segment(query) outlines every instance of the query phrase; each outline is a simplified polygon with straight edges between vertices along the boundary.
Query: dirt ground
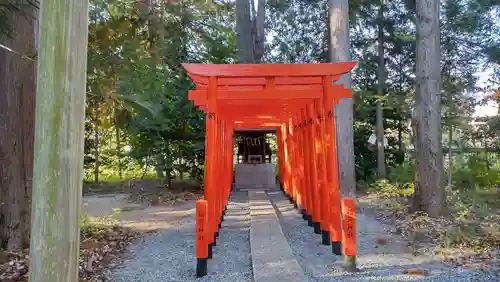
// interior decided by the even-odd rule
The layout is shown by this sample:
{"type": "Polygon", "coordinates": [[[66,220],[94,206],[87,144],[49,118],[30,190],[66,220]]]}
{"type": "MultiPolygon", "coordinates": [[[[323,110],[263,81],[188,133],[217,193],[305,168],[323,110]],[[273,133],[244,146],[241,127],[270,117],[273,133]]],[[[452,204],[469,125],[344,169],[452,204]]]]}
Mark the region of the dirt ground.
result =
{"type": "Polygon", "coordinates": [[[168,229],[174,226],[178,222],[182,220],[187,216],[195,213],[195,200],[188,200],[183,203],[171,204],[161,204],[157,205],[141,204],[130,202],[128,194],[120,193],[115,194],[103,194],[84,196],[83,201],[83,210],[84,214],[88,215],[91,221],[96,220],[99,218],[107,217],[113,220],[116,220],[118,225],[129,227],[135,230],[143,232],[157,231],[163,229],[168,229]]]}
{"type": "Polygon", "coordinates": [[[194,214],[195,210],[195,200],[201,198],[201,192],[198,186],[192,183],[186,182],[176,182],[171,189],[166,189],[162,183],[158,181],[151,180],[147,181],[124,182],[117,184],[98,184],[100,185],[88,184],[84,185],[83,209],[83,213],[87,215],[91,221],[106,218],[116,221],[118,225],[131,228],[140,232],[147,232],[170,228],[190,214],[194,214]]]}
{"type": "MultiPolygon", "coordinates": [[[[196,184],[187,182],[180,182],[168,189],[159,181],[143,181],[125,182],[118,183],[84,184],[83,207],[82,211],[84,216],[81,224],[80,241],[79,282],[95,281],[108,281],[102,272],[107,267],[121,262],[128,247],[145,233],[160,231],[172,228],[179,224],[186,217],[195,213],[195,201],[201,197],[202,190],[196,184]]],[[[25,249],[14,252],[9,252],[0,249],[0,282],[26,282],[28,278],[29,256],[29,249],[25,249]]]]}

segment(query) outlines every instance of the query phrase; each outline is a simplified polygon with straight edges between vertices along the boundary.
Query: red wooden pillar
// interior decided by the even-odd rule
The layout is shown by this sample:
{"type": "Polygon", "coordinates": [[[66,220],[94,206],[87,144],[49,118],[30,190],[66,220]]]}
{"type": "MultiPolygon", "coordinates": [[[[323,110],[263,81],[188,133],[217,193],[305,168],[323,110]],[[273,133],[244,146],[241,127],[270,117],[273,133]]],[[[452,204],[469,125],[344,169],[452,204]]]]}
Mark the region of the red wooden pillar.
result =
{"type": "Polygon", "coordinates": [[[288,150],[287,154],[288,172],[289,181],[287,189],[287,194],[290,198],[291,200],[291,196],[293,192],[293,180],[294,176],[293,163],[294,165],[293,158],[293,128],[292,119],[290,118],[289,120],[287,134],[287,146],[288,150]]]}
{"type": "MultiPolygon", "coordinates": [[[[217,225],[217,236],[221,226],[221,220],[223,203],[224,181],[224,166],[217,168],[217,178],[216,182],[217,184],[216,188],[218,197],[217,198],[217,215],[216,219],[217,225]]],[[[224,159],[223,156],[224,149],[223,136],[222,119],[218,119],[218,143],[217,160],[217,164],[223,164],[224,159]]]]}
{"type": "Polygon", "coordinates": [[[291,157],[292,163],[291,161],[292,181],[292,188],[291,195],[290,195],[294,203],[296,202],[296,192],[298,184],[298,172],[296,168],[297,168],[297,136],[298,132],[296,124],[296,120],[295,117],[292,117],[292,126],[293,124],[291,131],[291,145],[292,143],[291,152],[291,157]]]}
{"type": "Polygon", "coordinates": [[[285,174],[284,187],[285,194],[289,195],[289,192],[291,184],[291,170],[290,149],[290,129],[289,131],[290,125],[290,121],[287,121],[283,127],[282,128],[283,135],[284,152],[284,170],[285,174]]]}
{"type": "MultiPolygon", "coordinates": [[[[220,171],[218,167],[220,163],[220,151],[221,147],[220,140],[220,121],[217,114],[216,116],[216,135],[215,139],[216,141],[215,146],[216,150],[214,152],[214,182],[213,180],[215,198],[214,205],[215,203],[214,219],[215,237],[218,237],[219,231],[219,219],[220,197],[220,171]]],[[[216,239],[214,239],[214,246],[216,243],[216,239]]]]}
{"type": "Polygon", "coordinates": [[[206,216],[207,214],[207,200],[198,200],[196,203],[196,254],[197,262],[196,273],[196,277],[202,277],[207,275],[207,266],[208,250],[206,236],[206,229],[205,231],[207,220],[206,216]]]}
{"type": "Polygon", "coordinates": [[[311,182],[314,206],[313,207],[313,219],[314,233],[321,234],[320,221],[321,223],[321,196],[319,187],[318,174],[318,169],[316,163],[316,152],[315,148],[314,139],[316,135],[316,128],[313,126],[314,122],[313,123],[314,114],[313,105],[309,104],[306,107],[306,112],[304,113],[305,123],[307,124],[306,129],[307,133],[307,137],[309,145],[309,151],[311,155],[311,161],[310,165],[311,171],[311,182]]]}
{"type": "Polygon", "coordinates": [[[310,164],[311,164],[311,156],[309,148],[309,143],[308,132],[306,126],[304,122],[305,118],[305,114],[303,110],[299,110],[298,112],[300,123],[301,132],[302,138],[302,143],[304,155],[304,176],[306,184],[305,191],[305,215],[303,218],[307,220],[309,226],[313,226],[313,210],[314,205],[313,188],[311,183],[312,179],[311,174],[312,172],[310,164]]]}
{"type": "Polygon", "coordinates": [[[327,157],[327,166],[328,170],[327,175],[330,188],[330,221],[331,225],[330,229],[330,233],[332,244],[332,252],[337,255],[342,255],[341,246],[342,234],[341,221],[340,204],[341,206],[340,198],[338,176],[337,145],[336,142],[335,114],[335,110],[334,106],[336,102],[333,98],[335,89],[339,90],[343,88],[342,86],[331,86],[332,77],[323,77],[324,101],[324,107],[326,114],[325,127],[326,125],[327,157]]]}
{"type": "Polygon", "coordinates": [[[283,185],[285,177],[284,166],[283,162],[284,160],[284,151],[283,136],[282,131],[283,125],[277,128],[276,129],[277,149],[278,170],[279,180],[279,186],[283,191],[283,185]]]}
{"type": "Polygon", "coordinates": [[[233,163],[233,156],[234,154],[233,149],[234,145],[233,136],[233,132],[234,130],[232,125],[233,124],[226,121],[226,129],[227,151],[227,161],[226,161],[228,165],[226,169],[226,185],[225,210],[227,207],[231,190],[232,183],[233,163]]]}
{"type": "Polygon", "coordinates": [[[303,216],[303,219],[308,219],[308,210],[310,210],[310,194],[309,196],[310,189],[308,180],[309,178],[307,174],[307,158],[306,154],[307,152],[305,142],[306,142],[304,126],[301,122],[301,118],[300,111],[296,112],[297,119],[299,122],[298,127],[298,131],[299,145],[301,149],[300,152],[300,163],[298,167],[300,172],[301,180],[301,191],[302,199],[301,212],[303,216]]]}
{"type": "Polygon", "coordinates": [[[212,258],[212,247],[215,243],[216,222],[216,186],[214,182],[214,177],[216,174],[216,152],[217,132],[216,109],[217,77],[209,77],[209,82],[207,94],[208,96],[207,106],[206,131],[207,144],[205,152],[206,156],[205,165],[205,196],[208,196],[207,203],[208,201],[208,223],[207,221],[208,228],[209,258],[212,258]]]}
{"type": "Polygon", "coordinates": [[[319,185],[319,190],[321,201],[321,218],[320,225],[322,233],[322,244],[326,245],[330,245],[329,225],[329,190],[326,173],[326,156],[325,135],[323,103],[321,99],[314,99],[314,105],[313,105],[316,116],[314,117],[316,130],[315,141],[315,152],[319,185]]]}
{"type": "MultiPolygon", "coordinates": [[[[295,150],[296,162],[294,167],[296,171],[297,177],[296,203],[296,208],[302,208],[303,206],[304,182],[303,173],[302,168],[303,170],[303,161],[302,157],[303,147],[301,141],[302,141],[301,130],[300,126],[298,126],[295,131],[295,136],[296,148],[295,150]]],[[[295,120],[299,120],[298,114],[295,114],[295,120]]]]}
{"type": "Polygon", "coordinates": [[[281,190],[283,177],[282,175],[281,156],[281,133],[280,128],[276,128],[276,135],[277,153],[278,170],[279,186],[281,190]]]}
{"type": "Polygon", "coordinates": [[[281,136],[283,147],[283,163],[282,161],[283,169],[283,192],[287,193],[288,187],[289,176],[288,169],[289,168],[288,161],[288,147],[287,143],[288,133],[288,123],[289,122],[285,121],[282,126],[281,129],[281,136]]]}

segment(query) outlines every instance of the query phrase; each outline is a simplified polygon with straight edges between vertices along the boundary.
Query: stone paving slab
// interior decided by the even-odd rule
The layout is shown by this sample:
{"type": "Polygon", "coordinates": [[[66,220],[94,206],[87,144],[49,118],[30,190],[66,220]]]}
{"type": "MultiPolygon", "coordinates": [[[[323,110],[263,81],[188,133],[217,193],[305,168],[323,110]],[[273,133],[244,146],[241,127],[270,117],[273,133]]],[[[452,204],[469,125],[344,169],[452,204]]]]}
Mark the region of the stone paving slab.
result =
{"type": "Polygon", "coordinates": [[[250,209],[250,239],[253,274],[255,282],[305,282],[309,281],[303,270],[295,258],[281,228],[280,223],[275,210],[272,205],[265,191],[249,191],[250,209]]]}

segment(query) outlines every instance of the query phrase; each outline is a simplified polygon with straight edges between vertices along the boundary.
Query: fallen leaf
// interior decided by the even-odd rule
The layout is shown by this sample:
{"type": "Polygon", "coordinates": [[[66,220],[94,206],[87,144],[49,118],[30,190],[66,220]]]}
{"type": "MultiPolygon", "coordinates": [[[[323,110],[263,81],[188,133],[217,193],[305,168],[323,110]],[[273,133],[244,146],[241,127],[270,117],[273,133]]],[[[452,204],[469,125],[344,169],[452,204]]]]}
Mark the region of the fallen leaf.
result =
{"type": "Polygon", "coordinates": [[[387,243],[387,239],[383,237],[377,237],[375,241],[377,244],[382,245],[386,245],[387,243]]]}
{"type": "Polygon", "coordinates": [[[420,269],[419,269],[409,269],[402,272],[405,274],[409,275],[413,275],[428,276],[431,274],[426,270],[420,269]]]}

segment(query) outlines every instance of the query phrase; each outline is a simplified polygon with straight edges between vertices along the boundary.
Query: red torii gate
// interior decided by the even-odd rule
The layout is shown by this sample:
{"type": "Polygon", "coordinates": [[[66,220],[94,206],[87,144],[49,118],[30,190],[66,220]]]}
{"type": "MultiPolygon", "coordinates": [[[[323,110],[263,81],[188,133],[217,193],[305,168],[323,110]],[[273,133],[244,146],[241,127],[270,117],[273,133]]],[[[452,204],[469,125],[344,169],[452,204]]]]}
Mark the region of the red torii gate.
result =
{"type": "Polygon", "coordinates": [[[207,258],[212,258],[212,246],[215,245],[231,189],[233,152],[233,136],[235,128],[268,128],[276,130],[278,149],[278,167],[280,183],[283,190],[296,207],[301,209],[304,218],[317,234],[322,234],[322,244],[332,244],[332,252],[338,255],[355,256],[354,203],[353,199],[343,199],[343,228],[341,227],[340,200],[338,182],[334,105],[342,98],[352,97],[351,90],[339,85],[333,85],[342,75],[351,71],[357,62],[342,62],[341,63],[295,64],[182,64],[188,75],[196,85],[196,90],[189,90],[189,99],[206,114],[205,184],[204,199],[197,203],[197,276],[206,275],[207,258]]]}

